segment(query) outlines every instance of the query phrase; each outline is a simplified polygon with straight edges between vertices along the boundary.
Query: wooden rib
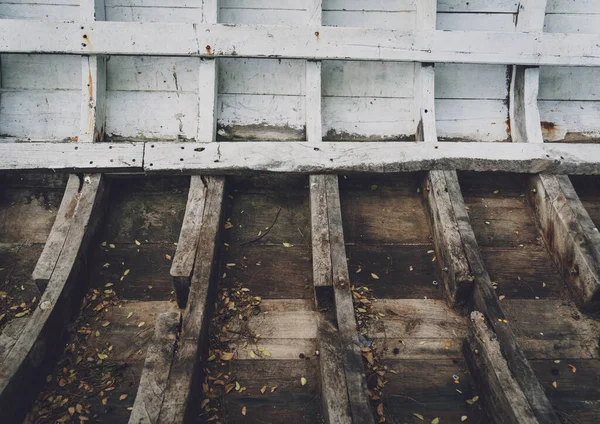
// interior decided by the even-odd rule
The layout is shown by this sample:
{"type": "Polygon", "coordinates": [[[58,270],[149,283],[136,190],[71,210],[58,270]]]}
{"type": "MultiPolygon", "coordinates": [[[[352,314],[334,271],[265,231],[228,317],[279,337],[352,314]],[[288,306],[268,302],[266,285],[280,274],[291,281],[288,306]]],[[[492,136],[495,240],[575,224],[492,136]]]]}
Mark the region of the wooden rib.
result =
{"type": "Polygon", "coordinates": [[[201,373],[200,365],[207,346],[207,334],[212,306],[212,298],[216,290],[218,283],[216,276],[216,260],[222,217],[223,204],[225,188],[225,179],[221,177],[207,177],[207,183],[208,189],[204,215],[198,243],[198,248],[191,283],[189,297],[182,321],[182,328],[177,350],[171,368],[168,381],[157,422],[162,424],[171,423],[184,423],[193,414],[197,404],[199,384],[201,373]]]}
{"type": "Polygon", "coordinates": [[[153,424],[157,422],[163,395],[166,389],[168,377],[176,346],[176,338],[180,322],[180,312],[165,312],[158,315],[156,320],[154,337],[147,349],[145,362],[133,408],[129,420],[129,424],[153,424]]]}
{"type": "MultiPolygon", "coordinates": [[[[105,128],[106,106],[105,102],[106,94],[106,57],[97,55],[91,56],[86,55],[81,57],[82,69],[82,81],[81,100],[80,129],[79,142],[90,142],[103,141],[105,132],[105,128]]],[[[103,21],[105,18],[105,13],[104,0],[81,0],[81,18],[83,22],[103,21]]],[[[90,42],[87,33],[84,39],[82,35],[82,42],[86,44],[90,42]]]]}
{"type": "Polygon", "coordinates": [[[470,325],[471,331],[464,344],[464,351],[467,362],[473,376],[484,395],[483,400],[493,422],[500,424],[535,424],[539,422],[535,417],[524,394],[510,370],[507,363],[502,354],[501,347],[494,332],[487,326],[484,315],[476,311],[471,313],[470,325]]]}
{"type": "MultiPolygon", "coordinates": [[[[174,287],[178,304],[182,309],[186,305],[191,277],[194,267],[194,261],[204,210],[206,191],[205,184],[200,176],[194,174],[190,180],[190,185],[187,205],[176,251],[170,272],[173,279],[174,287]]],[[[216,140],[218,88],[218,63],[217,59],[198,58],[199,73],[198,120],[197,141],[211,142],[216,140]]],[[[219,0],[204,0],[200,8],[200,22],[206,24],[216,24],[218,20],[219,0]]]]}
{"type": "Polygon", "coordinates": [[[510,369],[526,397],[535,415],[539,422],[558,424],[560,421],[545,394],[515,337],[513,332],[505,317],[484,265],[474,233],[470,223],[460,188],[456,172],[446,171],[446,184],[464,247],[469,268],[475,279],[472,303],[474,308],[484,314],[495,333],[510,369]]]}
{"type": "Polygon", "coordinates": [[[581,202],[568,176],[558,176],[542,174],[531,179],[530,197],[545,240],[555,261],[579,307],[583,309],[598,309],[600,302],[600,235],[590,217],[581,202]]]}
{"type": "Polygon", "coordinates": [[[83,176],[81,188],[76,194],[66,192],[72,198],[63,203],[72,205],[71,214],[64,223],[68,228],[64,244],[56,247],[61,249],[56,264],[49,279],[48,285],[31,317],[18,336],[14,344],[7,349],[0,345],[0,415],[8,422],[17,422],[25,413],[28,405],[36,394],[34,388],[43,383],[46,368],[53,365],[53,361],[63,348],[61,342],[65,326],[72,315],[80,306],[80,301],[83,294],[78,279],[78,275],[83,259],[102,213],[104,194],[104,182],[101,174],[83,176]]]}

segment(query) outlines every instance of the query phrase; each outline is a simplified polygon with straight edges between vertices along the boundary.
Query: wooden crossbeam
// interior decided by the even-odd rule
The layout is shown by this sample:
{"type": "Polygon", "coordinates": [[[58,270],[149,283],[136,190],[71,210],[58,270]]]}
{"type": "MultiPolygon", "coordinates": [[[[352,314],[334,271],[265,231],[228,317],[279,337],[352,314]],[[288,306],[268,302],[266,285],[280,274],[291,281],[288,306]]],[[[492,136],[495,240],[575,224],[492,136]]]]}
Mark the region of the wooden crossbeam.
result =
{"type": "Polygon", "coordinates": [[[55,240],[54,232],[67,228],[66,234],[58,236],[64,243],[51,244],[50,248],[57,251],[48,253],[45,257],[52,258],[53,265],[48,279],[48,283],[33,313],[18,335],[9,346],[0,345],[0,416],[7,422],[20,422],[27,410],[23,410],[34,398],[36,391],[31,389],[42,384],[47,366],[53,366],[56,355],[61,353],[64,346],[61,342],[65,327],[74,311],[78,311],[83,294],[78,279],[78,274],[82,260],[102,214],[105,197],[103,176],[99,174],[82,176],[76,192],[71,191],[73,184],[67,187],[62,205],[68,205],[67,210],[61,207],[61,211],[68,214],[65,219],[59,218],[59,224],[53,227],[49,240],[55,240]]]}
{"type": "Polygon", "coordinates": [[[600,66],[600,36],[591,34],[573,34],[529,32],[446,31],[426,30],[410,31],[318,26],[297,27],[251,25],[204,25],[180,23],[76,22],[54,22],[8,19],[0,21],[0,53],[38,53],[90,55],[124,55],[287,58],[319,60],[367,60],[535,65],[600,66]]]}

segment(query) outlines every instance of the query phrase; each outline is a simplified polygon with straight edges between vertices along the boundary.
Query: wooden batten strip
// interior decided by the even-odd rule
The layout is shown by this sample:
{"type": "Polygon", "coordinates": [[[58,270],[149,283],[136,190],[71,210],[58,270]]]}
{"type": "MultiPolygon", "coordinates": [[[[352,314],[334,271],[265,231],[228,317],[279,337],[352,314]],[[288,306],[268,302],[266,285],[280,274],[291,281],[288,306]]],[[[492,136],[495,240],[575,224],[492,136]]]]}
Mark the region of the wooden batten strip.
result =
{"type": "MultiPolygon", "coordinates": [[[[177,247],[170,272],[173,279],[174,287],[178,305],[183,309],[186,305],[200,231],[202,224],[206,193],[206,186],[201,176],[192,174],[190,181],[190,185],[186,209],[177,247]]],[[[218,89],[218,59],[199,58],[198,126],[196,141],[211,142],[216,140],[218,89]]],[[[204,24],[216,24],[218,20],[218,13],[219,7],[218,0],[204,0],[200,9],[200,22],[204,24]]]]}
{"type": "Polygon", "coordinates": [[[479,387],[483,392],[483,401],[493,422],[499,424],[535,424],[540,423],[535,417],[524,394],[509,368],[495,334],[487,325],[484,316],[479,312],[475,311],[471,313],[470,322],[471,331],[464,344],[464,352],[467,363],[479,387]]]}
{"type": "Polygon", "coordinates": [[[207,177],[207,194],[204,214],[198,242],[198,246],[187,305],[183,315],[181,333],[177,348],[177,352],[173,360],[157,423],[165,424],[184,423],[190,418],[198,404],[201,375],[201,362],[204,357],[208,342],[207,338],[208,326],[211,314],[213,297],[216,292],[218,281],[216,274],[217,253],[221,227],[225,188],[225,177],[207,177]]]}
{"type": "Polygon", "coordinates": [[[600,35],[533,32],[493,32],[489,31],[393,30],[344,27],[313,26],[221,25],[161,22],[57,22],[13,19],[2,19],[0,23],[0,53],[105,55],[224,57],[245,57],[316,60],[361,60],[449,63],[511,64],[535,66],[600,66],[600,35]],[[87,35],[88,43],[83,43],[83,35],[87,35]]]}
{"type": "Polygon", "coordinates": [[[542,388],[524,354],[503,312],[487,271],[484,265],[474,233],[470,223],[456,173],[452,171],[447,173],[446,185],[459,229],[469,267],[474,277],[475,281],[472,302],[472,307],[484,314],[495,333],[509,368],[525,395],[538,421],[545,423],[559,424],[560,421],[542,388]]]}
{"type": "Polygon", "coordinates": [[[128,424],[156,424],[160,410],[163,394],[166,389],[171,364],[175,351],[177,334],[180,322],[180,312],[166,312],[158,315],[156,320],[154,337],[147,349],[145,362],[133,408],[128,424]]]}
{"type": "Polygon", "coordinates": [[[581,309],[597,310],[600,304],[600,235],[580,200],[568,176],[561,176],[541,174],[532,178],[530,184],[530,197],[545,240],[556,263],[567,283],[574,298],[581,309]]]}
{"type": "Polygon", "coordinates": [[[16,339],[8,349],[0,345],[0,416],[7,422],[20,422],[37,391],[34,388],[42,384],[48,367],[55,365],[53,361],[62,351],[63,346],[61,342],[65,327],[74,312],[78,310],[83,293],[82,287],[78,279],[84,256],[102,215],[105,197],[104,182],[101,174],[82,176],[80,189],[75,193],[71,192],[68,187],[66,194],[71,197],[62,203],[70,206],[69,214],[63,225],[68,227],[63,243],[54,244],[59,253],[52,253],[47,257],[57,258],[48,281],[47,287],[40,299],[36,308],[16,339]]]}

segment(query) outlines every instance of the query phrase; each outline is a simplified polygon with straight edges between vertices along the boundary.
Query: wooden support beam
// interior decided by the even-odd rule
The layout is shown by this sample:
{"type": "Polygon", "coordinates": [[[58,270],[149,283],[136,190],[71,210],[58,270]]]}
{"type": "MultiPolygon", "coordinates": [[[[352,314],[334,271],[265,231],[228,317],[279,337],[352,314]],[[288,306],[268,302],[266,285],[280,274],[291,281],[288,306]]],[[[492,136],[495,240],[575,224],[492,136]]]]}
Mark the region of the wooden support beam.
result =
{"type": "Polygon", "coordinates": [[[201,362],[205,355],[208,345],[207,336],[214,294],[218,285],[218,278],[216,274],[217,253],[222,219],[225,185],[225,177],[207,177],[207,196],[196,256],[187,305],[183,315],[181,332],[176,353],[171,368],[159,413],[157,423],[165,424],[184,423],[193,415],[198,404],[201,375],[201,362]]]}
{"type": "Polygon", "coordinates": [[[66,54],[222,57],[252,57],[318,60],[368,60],[440,63],[465,63],[574,66],[600,66],[600,35],[526,32],[450,31],[422,30],[417,31],[317,26],[305,27],[253,25],[211,25],[187,23],[123,22],[61,22],[3,19],[0,23],[0,53],[31,53],[66,54]]]}
{"type": "Polygon", "coordinates": [[[502,354],[502,350],[494,332],[489,328],[485,321],[485,317],[479,312],[475,311],[471,313],[470,325],[471,331],[464,344],[464,351],[471,374],[475,379],[479,388],[484,392],[483,401],[493,422],[499,424],[535,424],[540,423],[535,417],[524,394],[509,368],[507,363],[502,354]]]}
{"type": "Polygon", "coordinates": [[[598,310],[600,303],[600,235],[580,200],[568,176],[561,176],[542,174],[532,178],[530,182],[530,197],[545,240],[554,259],[579,307],[588,310],[598,310]]]}
{"type": "MultiPolygon", "coordinates": [[[[80,122],[80,133],[78,142],[90,142],[103,141],[105,132],[105,127],[106,107],[105,103],[106,81],[106,59],[104,56],[92,55],[85,55],[81,57],[82,69],[81,111],[80,122]]],[[[104,0],[81,0],[81,17],[82,21],[87,23],[97,21],[103,21],[105,18],[105,13],[104,0]]],[[[82,39],[82,43],[87,43],[86,39],[82,39]]]]}
{"type": "Polygon", "coordinates": [[[7,422],[20,422],[26,412],[36,393],[35,388],[42,385],[48,368],[53,366],[57,355],[61,353],[64,346],[62,342],[66,324],[79,309],[84,290],[79,280],[79,273],[88,246],[102,216],[105,193],[102,174],[82,176],[78,191],[73,193],[68,186],[66,193],[67,199],[62,202],[70,207],[62,225],[68,228],[63,243],[52,245],[60,252],[50,254],[46,257],[56,258],[47,286],[30,318],[14,342],[9,346],[0,346],[0,416],[7,422]]]}
{"type": "Polygon", "coordinates": [[[472,308],[483,313],[495,333],[509,368],[524,393],[537,420],[542,423],[560,424],[560,421],[544,392],[515,337],[513,332],[505,317],[488,274],[485,268],[473,230],[470,223],[456,173],[448,172],[446,176],[446,186],[452,205],[467,259],[469,268],[474,277],[475,281],[472,303],[472,308]]]}
{"type": "Polygon", "coordinates": [[[146,351],[146,357],[134,405],[129,420],[129,424],[156,424],[159,413],[164,392],[167,387],[168,378],[176,346],[176,340],[181,317],[180,313],[174,312],[164,312],[157,316],[154,336],[146,351]]]}
{"type": "MultiPolygon", "coordinates": [[[[171,274],[178,303],[181,308],[185,308],[189,291],[189,287],[194,267],[194,261],[203,218],[206,193],[206,185],[201,176],[192,174],[191,178],[187,204],[178,244],[171,268],[171,274]]],[[[216,140],[218,88],[218,63],[217,59],[198,58],[199,74],[198,121],[197,141],[211,142],[216,140]]],[[[200,23],[205,24],[216,24],[218,20],[219,0],[204,0],[200,8],[200,23]]]]}

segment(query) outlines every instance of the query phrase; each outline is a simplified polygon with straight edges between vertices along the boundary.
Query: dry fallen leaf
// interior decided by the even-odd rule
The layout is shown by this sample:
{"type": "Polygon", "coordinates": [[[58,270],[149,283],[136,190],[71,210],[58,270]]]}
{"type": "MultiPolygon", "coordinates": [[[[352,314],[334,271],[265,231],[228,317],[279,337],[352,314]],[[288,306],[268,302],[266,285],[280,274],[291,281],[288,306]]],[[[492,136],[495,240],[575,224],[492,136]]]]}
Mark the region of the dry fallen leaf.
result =
{"type": "Polygon", "coordinates": [[[577,372],[577,368],[573,365],[572,364],[568,364],[568,365],[572,370],[573,373],[576,373],[577,372]]]}
{"type": "Polygon", "coordinates": [[[130,273],[130,269],[126,269],[124,272],[124,276],[126,276],[130,273]]]}
{"type": "Polygon", "coordinates": [[[379,416],[383,416],[384,414],[383,403],[380,403],[377,407],[377,413],[379,416]]]}
{"type": "Polygon", "coordinates": [[[126,318],[129,319],[133,314],[133,312],[129,312],[126,318]]]}
{"type": "Polygon", "coordinates": [[[374,273],[371,273],[371,277],[374,279],[378,280],[379,278],[379,276],[374,273]]]}
{"type": "Polygon", "coordinates": [[[145,321],[144,323],[143,321],[139,323],[138,326],[139,327],[141,327],[145,325],[145,321]]]}
{"type": "Polygon", "coordinates": [[[222,352],[221,357],[220,355],[220,360],[224,361],[228,361],[232,359],[234,357],[234,353],[232,352],[222,352]]]}
{"type": "Polygon", "coordinates": [[[277,386],[273,386],[270,390],[271,394],[272,393],[279,387],[277,386]]]}
{"type": "Polygon", "coordinates": [[[170,261],[172,260],[172,259],[171,255],[167,254],[165,254],[165,258],[170,261]]]}
{"type": "Polygon", "coordinates": [[[558,385],[557,381],[554,381],[552,384],[553,387],[556,388],[558,387],[558,385]]]}
{"type": "Polygon", "coordinates": [[[246,406],[243,406],[241,412],[243,416],[245,416],[247,412],[246,406]]]}
{"type": "Polygon", "coordinates": [[[465,415],[464,415],[462,416],[461,417],[461,421],[463,422],[467,420],[469,418],[465,415]]]}
{"type": "Polygon", "coordinates": [[[423,416],[422,415],[417,413],[413,413],[414,416],[420,420],[424,420],[423,416]]]}
{"type": "Polygon", "coordinates": [[[304,377],[302,377],[300,381],[301,381],[302,386],[306,385],[307,383],[307,379],[304,377]]]}
{"type": "Polygon", "coordinates": [[[284,247],[289,248],[294,246],[293,244],[287,243],[284,242],[283,245],[284,247]]]}
{"type": "Polygon", "coordinates": [[[260,390],[260,391],[263,395],[266,391],[267,389],[267,386],[263,386],[260,390]]]}
{"type": "Polygon", "coordinates": [[[431,422],[431,424],[439,424],[440,420],[440,419],[436,417],[437,418],[434,418],[431,422]]]}
{"type": "Polygon", "coordinates": [[[128,396],[127,394],[122,394],[121,396],[120,394],[119,400],[121,401],[125,400],[128,396]]]}
{"type": "Polygon", "coordinates": [[[142,244],[137,240],[135,240],[135,244],[139,246],[142,244]]]}

